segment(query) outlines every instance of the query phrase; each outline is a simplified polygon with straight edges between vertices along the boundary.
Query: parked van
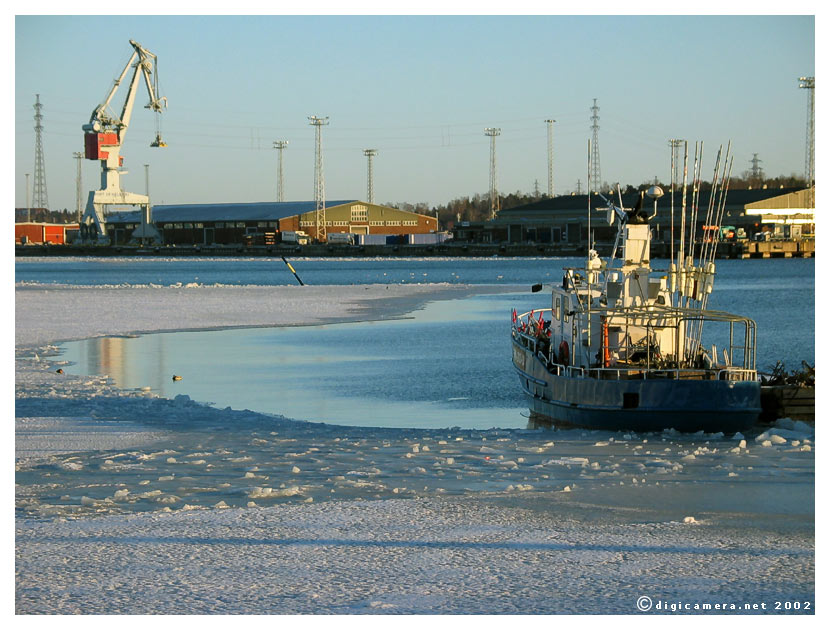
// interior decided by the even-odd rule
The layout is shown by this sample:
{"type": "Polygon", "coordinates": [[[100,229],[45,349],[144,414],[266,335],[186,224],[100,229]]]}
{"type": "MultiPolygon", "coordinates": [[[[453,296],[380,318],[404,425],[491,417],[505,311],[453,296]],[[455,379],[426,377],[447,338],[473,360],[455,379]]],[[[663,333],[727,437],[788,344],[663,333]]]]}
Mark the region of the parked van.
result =
{"type": "Polygon", "coordinates": [[[281,241],[287,243],[295,243],[299,245],[307,245],[309,241],[309,237],[305,232],[301,231],[282,231],[281,234],[281,241]]]}

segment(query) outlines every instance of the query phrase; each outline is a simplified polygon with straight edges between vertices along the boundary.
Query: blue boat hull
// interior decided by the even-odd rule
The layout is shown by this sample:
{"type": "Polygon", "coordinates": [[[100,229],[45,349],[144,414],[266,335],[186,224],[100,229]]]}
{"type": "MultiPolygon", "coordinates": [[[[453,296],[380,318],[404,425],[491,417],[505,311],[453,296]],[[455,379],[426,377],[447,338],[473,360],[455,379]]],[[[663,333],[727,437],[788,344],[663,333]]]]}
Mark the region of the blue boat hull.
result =
{"type": "Polygon", "coordinates": [[[761,411],[760,383],[752,381],[656,379],[610,380],[556,375],[550,372],[538,358],[514,341],[513,361],[530,408],[532,422],[543,425],[560,425],[609,430],[628,430],[646,432],[674,429],[681,432],[716,432],[733,433],[747,430],[756,424],[761,411]]]}

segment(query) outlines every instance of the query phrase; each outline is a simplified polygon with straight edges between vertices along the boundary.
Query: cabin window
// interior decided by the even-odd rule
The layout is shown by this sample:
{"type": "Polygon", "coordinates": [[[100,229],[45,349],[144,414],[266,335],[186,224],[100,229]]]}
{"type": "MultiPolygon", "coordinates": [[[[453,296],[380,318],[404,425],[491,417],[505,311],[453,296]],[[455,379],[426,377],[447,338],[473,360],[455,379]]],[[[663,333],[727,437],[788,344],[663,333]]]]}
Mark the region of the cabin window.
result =
{"type": "Polygon", "coordinates": [[[562,305],[563,311],[563,321],[568,322],[570,318],[569,317],[569,300],[567,297],[563,297],[563,307],[562,305]]]}
{"type": "Polygon", "coordinates": [[[555,318],[557,321],[561,320],[561,297],[557,296],[555,299],[555,318]]]}

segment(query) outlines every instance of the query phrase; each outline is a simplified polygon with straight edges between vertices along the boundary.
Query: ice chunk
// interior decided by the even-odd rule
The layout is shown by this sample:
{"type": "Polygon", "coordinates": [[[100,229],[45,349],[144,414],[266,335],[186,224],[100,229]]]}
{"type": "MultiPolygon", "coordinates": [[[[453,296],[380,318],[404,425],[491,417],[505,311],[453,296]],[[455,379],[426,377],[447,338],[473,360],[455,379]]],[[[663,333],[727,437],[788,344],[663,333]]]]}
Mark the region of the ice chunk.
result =
{"type": "Polygon", "coordinates": [[[695,517],[691,516],[685,516],[683,520],[684,523],[691,524],[697,523],[695,517]]]}
{"type": "Polygon", "coordinates": [[[543,465],[557,464],[558,465],[564,465],[589,466],[589,459],[582,457],[562,457],[560,458],[556,458],[545,461],[543,465]]]}

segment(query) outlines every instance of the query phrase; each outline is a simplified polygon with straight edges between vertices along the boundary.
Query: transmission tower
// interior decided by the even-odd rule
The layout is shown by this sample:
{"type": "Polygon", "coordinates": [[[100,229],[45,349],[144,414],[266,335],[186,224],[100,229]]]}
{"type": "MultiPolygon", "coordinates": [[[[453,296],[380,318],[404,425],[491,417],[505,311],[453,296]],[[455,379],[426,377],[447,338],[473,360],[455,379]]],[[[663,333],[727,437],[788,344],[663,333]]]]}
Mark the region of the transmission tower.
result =
{"type": "Polygon", "coordinates": [[[76,200],[77,220],[80,224],[82,215],[82,199],[83,195],[82,172],[82,161],[85,157],[84,152],[74,152],[73,155],[77,162],[76,191],[76,200]]]}
{"type": "Polygon", "coordinates": [[[763,161],[758,158],[758,153],[753,153],[753,157],[750,161],[752,167],[750,173],[751,178],[757,180],[763,178],[763,169],[758,165],[763,161]]]}
{"type": "Polygon", "coordinates": [[[308,117],[310,122],[315,128],[315,167],[314,171],[315,187],[316,215],[316,239],[320,242],[326,242],[325,188],[323,169],[322,140],[321,126],[328,124],[328,117],[323,118],[315,116],[308,117]]]}
{"type": "Polygon", "coordinates": [[[501,132],[500,128],[485,128],[485,135],[490,136],[490,187],[489,191],[490,203],[490,220],[494,219],[499,211],[499,202],[497,186],[496,154],[495,143],[495,139],[501,132]]]}
{"type": "Polygon", "coordinates": [[[43,150],[42,135],[43,128],[42,123],[43,116],[41,112],[42,106],[39,99],[39,94],[36,94],[35,113],[35,162],[33,192],[33,203],[34,207],[48,209],[49,205],[46,183],[45,166],[43,150]]]}
{"type": "Polygon", "coordinates": [[[590,163],[590,178],[591,180],[588,193],[598,190],[601,186],[601,173],[598,135],[599,127],[599,108],[595,97],[591,109],[592,114],[591,118],[592,124],[591,128],[592,132],[590,163]]]}
{"type": "Polygon", "coordinates": [[[283,152],[288,144],[287,140],[273,141],[273,147],[278,150],[279,154],[278,156],[277,189],[277,202],[284,202],[284,188],[283,165],[283,152]]]}
{"type": "Polygon", "coordinates": [[[553,125],[556,121],[553,119],[547,119],[543,122],[547,123],[547,137],[548,181],[548,196],[552,198],[554,194],[553,165],[553,125]]]}
{"type": "Polygon", "coordinates": [[[372,204],[374,203],[373,170],[373,158],[377,155],[378,151],[375,149],[365,149],[363,153],[367,158],[367,199],[368,203],[372,204]]]}
{"type": "Polygon", "coordinates": [[[814,151],[815,139],[815,128],[814,123],[815,119],[814,104],[815,77],[799,77],[799,88],[805,89],[809,90],[808,97],[807,129],[806,134],[805,169],[805,177],[808,188],[813,186],[815,175],[815,155],[814,151]]]}

